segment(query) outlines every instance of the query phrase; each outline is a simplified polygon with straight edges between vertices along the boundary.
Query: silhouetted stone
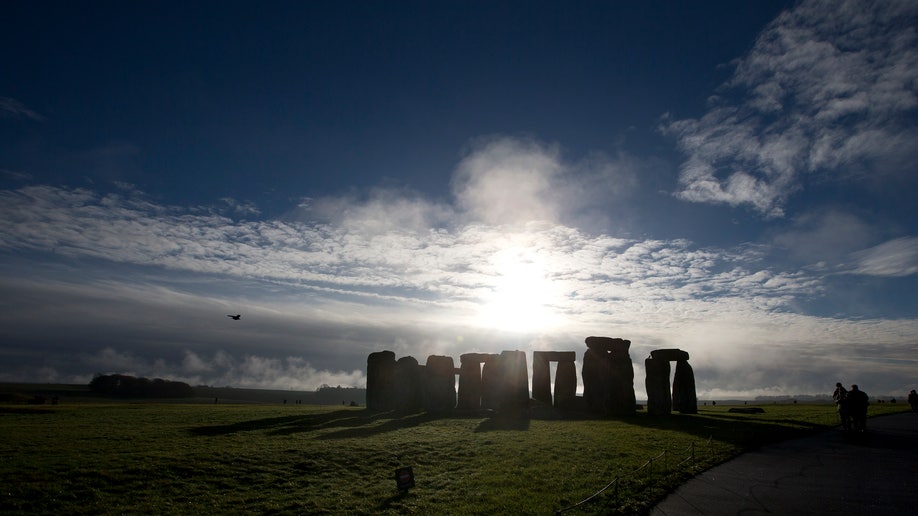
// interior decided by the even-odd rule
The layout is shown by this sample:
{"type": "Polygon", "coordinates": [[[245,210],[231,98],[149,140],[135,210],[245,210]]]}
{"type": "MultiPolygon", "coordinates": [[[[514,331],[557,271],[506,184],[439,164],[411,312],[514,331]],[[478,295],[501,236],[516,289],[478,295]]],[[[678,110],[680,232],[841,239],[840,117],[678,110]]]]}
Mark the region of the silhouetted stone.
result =
{"type": "Polygon", "coordinates": [[[548,405],[552,405],[552,398],[550,376],[550,363],[544,355],[544,352],[534,351],[533,356],[532,387],[532,398],[548,405]]]}
{"type": "Polygon", "coordinates": [[[605,414],[607,409],[611,382],[611,365],[606,352],[589,347],[584,354],[582,369],[582,377],[584,388],[583,395],[585,403],[590,411],[599,414],[605,414]]]}
{"type": "Polygon", "coordinates": [[[481,407],[485,409],[498,409],[501,382],[500,379],[500,372],[498,364],[499,360],[499,355],[495,355],[482,364],[481,407]]]}
{"type": "Polygon", "coordinates": [[[404,411],[416,411],[423,408],[423,381],[422,374],[423,368],[416,359],[410,356],[400,358],[396,363],[395,372],[395,408],[404,411]]]}
{"type": "Polygon", "coordinates": [[[519,413],[528,409],[530,396],[528,382],[528,370],[525,352],[521,351],[502,351],[497,361],[498,370],[497,379],[497,391],[498,409],[503,412],[514,413],[519,413]]]}
{"type": "Polygon", "coordinates": [[[582,374],[584,385],[584,401],[591,412],[604,415],[632,415],[635,411],[635,398],[633,384],[634,373],[629,353],[630,340],[604,337],[588,337],[586,341],[588,348],[584,355],[582,374]]]}
{"type": "Polygon", "coordinates": [[[663,360],[668,362],[689,361],[689,356],[688,352],[678,349],[672,348],[674,349],[659,349],[651,352],[651,357],[657,360],[663,360]]]}
{"type": "Polygon", "coordinates": [[[688,362],[684,360],[677,361],[673,379],[672,393],[673,401],[673,409],[681,413],[693,414],[697,413],[697,400],[695,382],[693,370],[688,362]]]}
{"type": "Polygon", "coordinates": [[[668,360],[654,358],[652,353],[651,356],[645,360],[645,368],[646,372],[645,385],[648,397],[647,410],[648,414],[661,415],[667,415],[671,413],[672,409],[672,402],[669,383],[670,365],[668,360]]]}
{"type": "Polygon", "coordinates": [[[636,401],[633,384],[634,380],[634,372],[632,363],[628,352],[613,351],[609,353],[608,358],[610,365],[609,394],[607,410],[610,415],[621,416],[633,415],[635,413],[636,401]]]}
{"type": "Polygon", "coordinates": [[[630,340],[606,337],[590,336],[585,339],[585,342],[588,348],[609,353],[628,353],[630,348],[630,340]]]}
{"type": "Polygon", "coordinates": [[[574,363],[576,359],[576,352],[570,351],[565,352],[553,351],[533,351],[532,398],[549,405],[560,406],[558,397],[559,391],[565,405],[570,405],[570,398],[576,395],[576,371],[574,363]],[[551,361],[558,364],[555,381],[555,395],[553,401],[551,388],[550,365],[551,361]],[[573,370],[573,377],[569,374],[573,370]]]}
{"type": "Polygon", "coordinates": [[[367,361],[367,390],[366,394],[367,408],[371,410],[390,410],[394,408],[395,386],[395,368],[396,364],[394,351],[381,351],[369,354],[367,361]]]}
{"type": "Polygon", "coordinates": [[[574,409],[576,404],[576,391],[577,387],[576,368],[574,360],[558,361],[556,372],[554,390],[554,406],[563,409],[574,409]]]}
{"type": "Polygon", "coordinates": [[[498,355],[483,353],[466,353],[459,356],[459,401],[456,407],[463,410],[478,410],[482,405],[482,399],[484,387],[482,380],[481,364],[492,359],[498,355]]]}
{"type": "Polygon", "coordinates": [[[456,371],[452,357],[431,355],[427,359],[424,376],[425,410],[432,412],[442,412],[454,410],[456,404],[456,371]]]}

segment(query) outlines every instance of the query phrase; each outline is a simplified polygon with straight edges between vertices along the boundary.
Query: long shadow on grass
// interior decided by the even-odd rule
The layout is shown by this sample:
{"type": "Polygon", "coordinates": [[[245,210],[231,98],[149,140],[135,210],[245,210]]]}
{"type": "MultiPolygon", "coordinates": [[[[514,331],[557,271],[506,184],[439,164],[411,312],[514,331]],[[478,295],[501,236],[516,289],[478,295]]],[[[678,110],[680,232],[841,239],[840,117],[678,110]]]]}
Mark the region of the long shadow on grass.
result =
{"type": "MultiPolygon", "coordinates": [[[[190,429],[192,434],[202,436],[217,436],[252,431],[263,431],[269,435],[282,436],[300,433],[318,432],[317,439],[362,438],[417,426],[434,420],[450,418],[456,419],[471,418],[481,420],[474,432],[507,431],[529,431],[531,420],[548,419],[567,419],[554,414],[534,412],[527,415],[512,416],[497,414],[440,414],[425,412],[407,414],[395,412],[341,410],[327,413],[296,415],[258,419],[225,425],[202,426],[190,429]]],[[[694,415],[673,414],[666,416],[656,416],[640,413],[633,416],[617,418],[598,418],[663,431],[669,430],[692,434],[701,439],[711,438],[749,448],[827,429],[824,425],[794,420],[757,420],[755,415],[739,415],[719,413],[705,413],[694,415]]],[[[593,418],[574,415],[572,420],[593,418]]]]}
{"type": "Polygon", "coordinates": [[[272,435],[288,435],[293,433],[313,431],[332,427],[355,427],[370,424],[379,419],[386,417],[387,413],[363,411],[343,410],[320,414],[295,415],[251,420],[225,425],[202,426],[190,429],[192,434],[204,436],[217,436],[249,431],[267,431],[272,435]]]}
{"type": "Polygon", "coordinates": [[[443,416],[426,412],[422,412],[399,417],[390,413],[384,413],[393,418],[381,424],[364,425],[359,427],[354,427],[321,434],[317,439],[329,439],[362,438],[397,430],[419,426],[421,424],[443,418],[443,416]]]}
{"type": "MultiPolygon", "coordinates": [[[[240,432],[261,431],[271,435],[280,436],[329,430],[318,434],[317,439],[331,439],[362,438],[407,428],[415,427],[431,421],[450,418],[459,419],[470,417],[481,419],[482,415],[468,414],[441,414],[426,412],[414,413],[342,410],[323,414],[295,415],[258,419],[223,425],[200,426],[190,429],[191,434],[202,436],[217,436],[234,434],[240,432]]],[[[474,432],[521,430],[529,430],[529,418],[492,414],[484,418],[474,432]]]]}
{"type": "Polygon", "coordinates": [[[823,431],[829,428],[823,425],[796,420],[783,419],[775,420],[757,420],[755,415],[736,415],[704,413],[693,415],[672,414],[664,416],[641,414],[626,418],[620,418],[621,422],[652,429],[677,431],[694,435],[701,439],[711,439],[729,442],[744,448],[753,448],[766,444],[823,431]]]}

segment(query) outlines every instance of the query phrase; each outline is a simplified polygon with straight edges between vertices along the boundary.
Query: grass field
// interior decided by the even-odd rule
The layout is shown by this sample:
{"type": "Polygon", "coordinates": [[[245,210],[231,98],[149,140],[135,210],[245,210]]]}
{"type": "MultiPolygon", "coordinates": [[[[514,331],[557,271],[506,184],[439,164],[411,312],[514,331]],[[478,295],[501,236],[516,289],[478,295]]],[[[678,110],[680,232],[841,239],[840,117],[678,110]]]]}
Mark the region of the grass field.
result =
{"type": "MultiPolygon", "coordinates": [[[[125,513],[188,514],[311,514],[549,514],[580,501],[620,476],[620,485],[570,513],[635,514],[646,510],[660,497],[696,472],[758,445],[835,426],[834,405],[764,405],[765,414],[733,414],[724,406],[700,408],[700,414],[655,417],[642,413],[630,418],[591,420],[558,420],[551,411],[534,411],[529,419],[504,419],[489,417],[437,417],[423,413],[403,415],[370,413],[361,408],[296,405],[233,405],[130,403],[87,403],[50,406],[0,405],[0,512],[7,514],[102,514],[125,513]],[[412,466],[417,486],[404,492],[397,491],[393,473],[400,466],[412,466]],[[656,456],[652,469],[645,464],[656,456]]],[[[905,411],[906,405],[871,405],[871,415],[905,411]]]]}

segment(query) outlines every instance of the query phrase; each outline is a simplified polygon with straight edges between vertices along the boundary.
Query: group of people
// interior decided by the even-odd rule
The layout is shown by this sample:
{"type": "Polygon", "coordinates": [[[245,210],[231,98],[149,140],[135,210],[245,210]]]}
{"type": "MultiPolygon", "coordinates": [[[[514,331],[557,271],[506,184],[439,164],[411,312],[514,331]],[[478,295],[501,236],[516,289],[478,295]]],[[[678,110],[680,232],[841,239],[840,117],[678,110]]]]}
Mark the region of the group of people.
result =
{"type": "Polygon", "coordinates": [[[859,389],[857,384],[850,385],[850,390],[846,390],[843,385],[839,382],[836,386],[833,396],[841,422],[842,428],[846,431],[854,430],[856,432],[862,432],[866,431],[866,423],[869,400],[868,395],[859,389]]]}

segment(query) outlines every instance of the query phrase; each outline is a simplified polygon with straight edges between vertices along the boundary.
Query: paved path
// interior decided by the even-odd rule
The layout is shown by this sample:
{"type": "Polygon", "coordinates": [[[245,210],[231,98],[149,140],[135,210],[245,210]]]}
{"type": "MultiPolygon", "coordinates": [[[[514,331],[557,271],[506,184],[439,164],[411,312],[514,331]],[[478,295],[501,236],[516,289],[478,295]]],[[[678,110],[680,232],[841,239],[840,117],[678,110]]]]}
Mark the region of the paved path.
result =
{"type": "Polygon", "coordinates": [[[702,473],[677,489],[650,511],[652,516],[745,515],[775,514],[782,515],[895,515],[918,514],[918,413],[904,413],[868,419],[868,433],[859,440],[846,439],[840,429],[772,445],[747,453],[702,473]]]}

